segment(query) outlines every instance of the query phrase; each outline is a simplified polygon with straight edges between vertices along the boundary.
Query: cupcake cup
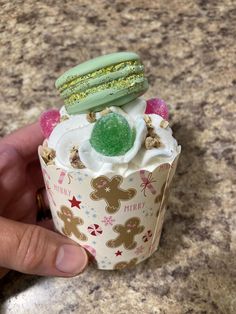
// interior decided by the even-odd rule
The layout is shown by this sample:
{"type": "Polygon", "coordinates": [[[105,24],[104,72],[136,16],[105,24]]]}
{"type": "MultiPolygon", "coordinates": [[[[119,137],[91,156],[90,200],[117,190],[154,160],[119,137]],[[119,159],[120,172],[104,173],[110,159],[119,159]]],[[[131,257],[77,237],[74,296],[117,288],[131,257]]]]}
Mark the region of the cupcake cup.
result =
{"type": "Polygon", "coordinates": [[[84,170],[76,171],[67,171],[52,164],[46,164],[41,156],[41,147],[39,147],[39,156],[43,174],[53,220],[56,230],[62,234],[72,239],[87,250],[99,269],[109,270],[114,269],[122,269],[134,266],[149,257],[157,250],[159,242],[171,183],[176,169],[179,155],[170,163],[161,164],[151,172],[141,169],[125,177],[111,173],[95,177],[86,174],[84,170]]]}

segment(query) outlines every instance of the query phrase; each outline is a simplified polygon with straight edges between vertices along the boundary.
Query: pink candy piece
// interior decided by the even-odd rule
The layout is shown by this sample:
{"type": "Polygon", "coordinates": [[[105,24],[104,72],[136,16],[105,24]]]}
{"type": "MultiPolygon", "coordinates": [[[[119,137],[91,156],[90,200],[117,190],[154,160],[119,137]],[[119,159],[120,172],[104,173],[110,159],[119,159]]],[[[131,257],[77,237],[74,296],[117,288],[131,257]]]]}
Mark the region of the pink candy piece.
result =
{"type": "Polygon", "coordinates": [[[60,121],[60,113],[58,109],[50,109],[50,110],[43,112],[40,117],[39,121],[43,135],[46,137],[44,138],[49,138],[50,135],[54,128],[60,121]]]}
{"type": "Polygon", "coordinates": [[[168,108],[166,103],[161,99],[155,98],[154,98],[146,101],[147,105],[146,104],[146,109],[145,114],[155,114],[160,115],[163,119],[168,120],[169,116],[168,108]]]}

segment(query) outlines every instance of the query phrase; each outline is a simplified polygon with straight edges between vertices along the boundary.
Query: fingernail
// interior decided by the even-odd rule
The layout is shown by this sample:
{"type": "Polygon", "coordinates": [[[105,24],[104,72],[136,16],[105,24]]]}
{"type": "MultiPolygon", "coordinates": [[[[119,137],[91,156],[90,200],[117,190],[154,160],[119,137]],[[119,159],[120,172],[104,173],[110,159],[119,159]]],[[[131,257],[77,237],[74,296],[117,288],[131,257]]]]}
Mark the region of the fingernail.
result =
{"type": "Polygon", "coordinates": [[[62,272],[74,275],[81,273],[84,269],[87,264],[88,259],[86,253],[84,249],[78,246],[74,245],[70,245],[64,244],[59,249],[57,255],[55,264],[57,269],[62,272]]]}

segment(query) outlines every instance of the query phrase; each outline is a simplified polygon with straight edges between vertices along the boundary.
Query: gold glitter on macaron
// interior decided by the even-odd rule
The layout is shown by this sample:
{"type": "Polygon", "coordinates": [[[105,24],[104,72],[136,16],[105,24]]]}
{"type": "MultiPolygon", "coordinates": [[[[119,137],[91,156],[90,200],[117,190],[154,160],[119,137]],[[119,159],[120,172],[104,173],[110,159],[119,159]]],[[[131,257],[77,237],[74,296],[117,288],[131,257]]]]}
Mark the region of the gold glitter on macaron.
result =
{"type": "Polygon", "coordinates": [[[135,79],[136,80],[144,78],[144,74],[142,73],[143,74],[138,74],[127,76],[126,78],[122,78],[105,83],[88,89],[84,91],[73,94],[64,100],[65,104],[65,105],[69,105],[73,103],[77,100],[81,100],[87,97],[88,95],[103,91],[106,89],[113,89],[111,88],[118,89],[124,89],[128,87],[126,86],[130,86],[130,90],[131,92],[133,87],[134,91],[139,85],[143,85],[143,82],[139,83],[135,83],[135,79]]]}
{"type": "Polygon", "coordinates": [[[91,73],[86,74],[82,76],[78,76],[73,78],[73,79],[68,82],[64,83],[63,85],[59,87],[59,92],[61,92],[66,89],[75,85],[78,83],[81,83],[87,80],[92,78],[96,78],[110,73],[118,71],[126,67],[127,66],[142,66],[141,62],[136,60],[134,61],[129,61],[123,62],[100,69],[91,73]]]}

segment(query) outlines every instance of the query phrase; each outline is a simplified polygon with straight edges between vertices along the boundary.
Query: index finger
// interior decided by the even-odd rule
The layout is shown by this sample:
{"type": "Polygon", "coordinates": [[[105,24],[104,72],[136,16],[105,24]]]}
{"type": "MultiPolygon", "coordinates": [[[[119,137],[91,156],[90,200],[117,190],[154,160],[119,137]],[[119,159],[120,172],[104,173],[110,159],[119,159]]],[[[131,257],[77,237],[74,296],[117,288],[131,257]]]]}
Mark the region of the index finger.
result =
{"type": "Polygon", "coordinates": [[[31,124],[24,127],[8,135],[1,140],[2,143],[8,144],[14,146],[23,158],[27,161],[31,161],[36,159],[37,157],[37,150],[39,145],[43,142],[44,138],[42,134],[39,122],[38,122],[31,124]]]}

